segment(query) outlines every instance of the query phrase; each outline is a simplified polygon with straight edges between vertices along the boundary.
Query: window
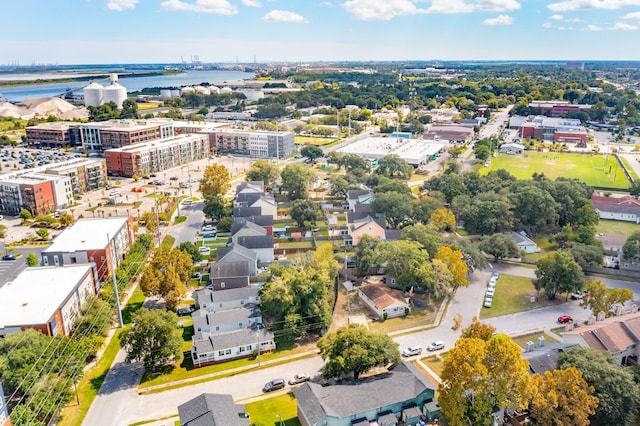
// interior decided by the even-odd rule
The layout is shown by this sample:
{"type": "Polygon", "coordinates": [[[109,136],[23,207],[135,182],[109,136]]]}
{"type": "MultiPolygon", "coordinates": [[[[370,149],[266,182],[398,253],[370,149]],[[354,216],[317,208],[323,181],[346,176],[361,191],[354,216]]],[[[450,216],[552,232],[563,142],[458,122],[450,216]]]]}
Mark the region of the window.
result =
{"type": "Polygon", "coordinates": [[[55,266],[59,266],[60,262],[58,255],[54,255],[54,262],[55,266]]]}
{"type": "Polygon", "coordinates": [[[225,282],[220,282],[220,286],[221,288],[225,288],[225,282]]]}
{"type": "Polygon", "coordinates": [[[224,356],[224,351],[219,351],[218,354],[218,356],[224,356]]]}
{"type": "Polygon", "coordinates": [[[49,258],[45,256],[44,258],[43,256],[43,264],[44,266],[48,266],[49,264],[49,258]]]}
{"type": "Polygon", "coordinates": [[[231,355],[231,349],[227,349],[225,352],[225,355],[231,355]]]}

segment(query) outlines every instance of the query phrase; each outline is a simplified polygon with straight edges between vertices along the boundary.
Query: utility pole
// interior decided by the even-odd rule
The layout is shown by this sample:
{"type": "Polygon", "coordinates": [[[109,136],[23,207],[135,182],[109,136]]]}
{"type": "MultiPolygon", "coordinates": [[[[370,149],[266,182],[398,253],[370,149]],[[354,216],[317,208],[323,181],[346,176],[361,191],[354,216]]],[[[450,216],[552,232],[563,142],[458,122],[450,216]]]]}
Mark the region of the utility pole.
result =
{"type": "Polygon", "coordinates": [[[157,228],[158,248],[160,248],[161,244],[161,238],[160,225],[158,208],[157,197],[156,188],[154,185],[154,197],[155,211],[155,215],[157,226],[157,228]]]}
{"type": "Polygon", "coordinates": [[[191,189],[192,184],[190,176],[190,166],[187,166],[188,170],[188,176],[189,188],[190,196],[191,200],[193,198],[192,193],[192,187],[191,189]]]}
{"type": "Polygon", "coordinates": [[[107,247],[110,251],[110,255],[114,257],[111,258],[111,269],[112,281],[114,289],[115,302],[116,306],[117,314],[118,318],[119,328],[123,328],[123,321],[120,303],[115,269],[116,269],[117,254],[116,251],[116,243],[114,239],[113,245],[113,249],[111,246],[111,240],[109,235],[107,232],[107,247]]]}

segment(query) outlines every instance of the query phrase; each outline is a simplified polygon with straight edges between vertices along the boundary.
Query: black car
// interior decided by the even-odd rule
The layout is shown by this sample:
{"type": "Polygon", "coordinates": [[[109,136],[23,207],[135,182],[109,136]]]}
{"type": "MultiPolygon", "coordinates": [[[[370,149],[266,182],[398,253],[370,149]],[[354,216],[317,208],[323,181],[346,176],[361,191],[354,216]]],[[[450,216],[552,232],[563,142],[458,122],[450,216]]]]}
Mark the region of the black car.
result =
{"type": "Polygon", "coordinates": [[[285,380],[283,379],[275,379],[265,384],[263,391],[264,392],[269,392],[282,389],[285,388],[285,380]]]}
{"type": "Polygon", "coordinates": [[[16,256],[14,255],[9,254],[5,254],[2,258],[3,261],[11,261],[16,260],[16,256]]]}
{"type": "Polygon", "coordinates": [[[178,316],[187,316],[194,312],[194,309],[190,307],[186,307],[188,308],[181,308],[177,309],[177,312],[178,316]]]}

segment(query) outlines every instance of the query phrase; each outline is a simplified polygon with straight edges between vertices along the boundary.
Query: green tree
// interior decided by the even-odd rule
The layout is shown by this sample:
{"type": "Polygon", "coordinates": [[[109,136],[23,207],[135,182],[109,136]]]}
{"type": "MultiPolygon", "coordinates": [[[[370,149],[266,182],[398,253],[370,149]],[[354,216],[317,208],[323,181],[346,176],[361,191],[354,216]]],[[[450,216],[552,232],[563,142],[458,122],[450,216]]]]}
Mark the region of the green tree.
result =
{"type": "Polygon", "coordinates": [[[185,241],[178,246],[178,249],[189,254],[194,264],[202,260],[202,255],[198,248],[195,244],[189,241],[185,241]]]}
{"type": "Polygon", "coordinates": [[[630,424],[635,417],[640,406],[640,394],[638,384],[634,382],[633,372],[618,365],[617,359],[607,351],[603,351],[580,347],[574,347],[560,353],[558,361],[558,369],[565,369],[573,366],[581,373],[587,384],[594,388],[594,395],[599,401],[595,414],[590,417],[591,424],[598,426],[617,425],[623,425],[630,424]]]}
{"type": "Polygon", "coordinates": [[[470,425],[491,425],[493,413],[509,406],[519,409],[526,408],[534,392],[533,380],[529,374],[529,363],[521,357],[522,349],[506,334],[496,334],[485,340],[478,338],[460,338],[445,359],[439,389],[439,402],[442,414],[448,425],[457,426],[470,425]]]}
{"type": "Polygon", "coordinates": [[[30,211],[25,209],[22,209],[19,214],[19,217],[24,221],[31,219],[33,217],[30,211]]]}
{"type": "Polygon", "coordinates": [[[289,200],[293,201],[299,199],[303,199],[308,197],[308,187],[315,177],[315,173],[310,169],[301,164],[286,165],[281,174],[281,178],[282,182],[280,188],[281,192],[287,193],[289,200]]]}
{"type": "Polygon", "coordinates": [[[556,225],[558,218],[556,211],[556,202],[547,190],[537,187],[535,182],[527,183],[519,181],[511,186],[511,193],[510,200],[513,206],[514,215],[521,224],[526,227],[529,232],[538,232],[542,230],[545,225],[556,225]]]}
{"type": "Polygon", "coordinates": [[[401,239],[415,241],[421,244],[424,249],[426,249],[429,254],[430,258],[434,258],[438,250],[443,244],[443,238],[436,228],[430,225],[416,224],[402,228],[401,233],[401,239]]]}
{"type": "Polygon", "coordinates": [[[32,267],[36,266],[40,264],[40,261],[34,253],[30,252],[27,256],[26,258],[26,262],[27,266],[32,267]]]}
{"type": "Polygon", "coordinates": [[[413,285],[428,290],[432,289],[434,283],[433,278],[433,272],[428,252],[425,251],[419,243],[412,241],[398,240],[396,241],[382,242],[376,246],[376,255],[374,264],[379,265],[385,265],[385,273],[396,278],[397,282],[402,286],[413,285]]]}
{"type": "Polygon", "coordinates": [[[512,239],[507,235],[498,233],[484,238],[479,245],[480,249],[494,257],[494,261],[497,262],[502,259],[509,258],[513,258],[518,256],[521,254],[520,250],[512,239]]]}
{"type": "Polygon", "coordinates": [[[40,228],[36,230],[36,234],[41,240],[45,241],[49,240],[50,236],[48,229],[44,228],[40,228]]]}
{"type": "Polygon", "coordinates": [[[323,150],[319,147],[315,145],[306,145],[300,150],[300,154],[306,157],[311,161],[315,160],[315,159],[323,156],[324,154],[323,150]]]}
{"type": "Polygon", "coordinates": [[[121,341],[123,348],[127,351],[126,362],[143,361],[145,368],[155,372],[159,368],[178,360],[181,354],[182,338],[182,330],[178,326],[178,318],[175,313],[164,310],[150,310],[142,308],[134,314],[132,327],[123,334],[121,341]]]}
{"type": "Polygon", "coordinates": [[[316,213],[317,207],[315,203],[308,199],[298,199],[293,202],[289,213],[291,217],[291,219],[295,221],[300,228],[304,227],[305,221],[308,221],[315,225],[316,219],[316,213]]]}
{"type": "Polygon", "coordinates": [[[636,258],[640,256],[640,231],[633,231],[627,238],[622,248],[623,258],[629,260],[636,258]]]}
{"type": "Polygon", "coordinates": [[[372,207],[375,211],[383,213],[386,221],[391,228],[396,228],[411,218],[413,212],[414,204],[412,196],[405,194],[394,192],[388,192],[376,194],[371,204],[372,207]]]}
{"type": "Polygon", "coordinates": [[[228,170],[224,165],[218,164],[212,164],[205,168],[203,177],[200,181],[199,190],[205,199],[209,197],[220,196],[224,197],[230,188],[230,175],[228,170]]]}
{"type": "Polygon", "coordinates": [[[599,401],[593,394],[595,389],[587,384],[582,375],[575,367],[560,370],[546,371],[544,375],[536,374],[532,377],[535,383],[536,391],[530,405],[532,417],[536,420],[536,424],[547,425],[566,425],[585,426],[590,424],[589,416],[594,414],[599,401]]]}
{"type": "Polygon", "coordinates": [[[217,195],[215,196],[210,196],[205,198],[204,203],[203,212],[206,217],[214,221],[218,221],[225,216],[225,200],[223,196],[217,195]]]}
{"type": "Polygon", "coordinates": [[[186,283],[193,268],[193,262],[189,254],[176,248],[171,248],[161,247],[155,251],[152,259],[145,269],[140,282],[141,288],[145,296],[158,295],[164,298],[167,309],[174,309],[177,305],[179,301],[186,293],[186,283]]]}
{"type": "Polygon", "coordinates": [[[389,336],[370,332],[366,327],[353,324],[339,328],[336,332],[329,333],[318,340],[317,344],[321,356],[326,362],[322,370],[324,378],[338,378],[346,375],[353,374],[354,379],[376,367],[382,367],[392,363],[400,363],[400,353],[397,346],[389,336]]]}
{"type": "Polygon", "coordinates": [[[74,221],[74,218],[72,214],[70,213],[66,213],[62,215],[61,215],[59,219],[61,225],[65,227],[72,225],[74,221]]]}
{"type": "Polygon", "coordinates": [[[634,294],[629,288],[609,288],[599,280],[590,279],[587,285],[586,291],[588,292],[589,296],[582,299],[581,304],[582,307],[591,309],[592,314],[597,317],[600,312],[604,312],[607,317],[614,315],[617,307],[622,306],[627,302],[633,300],[634,294]]]}
{"type": "Polygon", "coordinates": [[[247,178],[247,181],[259,181],[263,182],[267,186],[272,187],[275,182],[279,176],[279,171],[278,167],[274,164],[266,160],[261,159],[254,162],[249,170],[246,174],[247,178]]]}
{"type": "Polygon", "coordinates": [[[136,102],[130,99],[125,99],[122,104],[122,108],[120,112],[119,118],[124,119],[134,119],[139,118],[138,111],[138,106],[136,102]]]}
{"type": "Polygon", "coordinates": [[[537,291],[543,290],[550,301],[554,299],[558,293],[566,293],[568,298],[569,293],[581,290],[584,286],[584,279],[581,267],[569,252],[554,252],[538,260],[536,263],[537,268],[535,272],[536,278],[533,283],[537,291]]]}
{"type": "Polygon", "coordinates": [[[413,173],[413,167],[396,154],[391,154],[383,157],[378,160],[378,166],[376,170],[377,174],[388,177],[388,178],[395,177],[403,179],[409,179],[413,173]]]}
{"type": "Polygon", "coordinates": [[[330,195],[335,197],[346,198],[348,191],[353,187],[344,177],[337,175],[330,178],[330,195]]]}
{"type": "Polygon", "coordinates": [[[234,223],[234,219],[233,218],[229,216],[225,216],[218,222],[217,227],[218,232],[230,232],[232,227],[234,223]]]}
{"type": "Polygon", "coordinates": [[[578,264],[583,268],[590,266],[595,267],[601,267],[603,263],[603,259],[604,251],[602,247],[598,246],[576,243],[571,246],[570,251],[573,256],[578,264]]]}

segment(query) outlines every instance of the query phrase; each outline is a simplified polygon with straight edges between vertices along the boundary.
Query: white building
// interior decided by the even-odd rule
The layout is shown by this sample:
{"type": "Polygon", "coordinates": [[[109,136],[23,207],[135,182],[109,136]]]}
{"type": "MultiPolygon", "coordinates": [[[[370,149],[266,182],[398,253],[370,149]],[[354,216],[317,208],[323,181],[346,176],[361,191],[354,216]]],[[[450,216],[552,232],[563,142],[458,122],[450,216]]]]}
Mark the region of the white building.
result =
{"type": "Polygon", "coordinates": [[[434,155],[445,151],[448,145],[447,141],[436,141],[421,139],[412,139],[385,137],[369,137],[350,144],[337,150],[344,154],[355,154],[366,159],[377,160],[388,155],[394,154],[398,156],[414,167],[424,164],[434,155]]]}
{"type": "Polygon", "coordinates": [[[58,335],[69,335],[78,317],[85,302],[96,295],[95,272],[95,266],[91,264],[84,264],[61,267],[44,267],[28,268],[18,275],[14,281],[8,283],[0,288],[0,336],[32,328],[51,336],[58,335]]]}

